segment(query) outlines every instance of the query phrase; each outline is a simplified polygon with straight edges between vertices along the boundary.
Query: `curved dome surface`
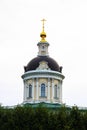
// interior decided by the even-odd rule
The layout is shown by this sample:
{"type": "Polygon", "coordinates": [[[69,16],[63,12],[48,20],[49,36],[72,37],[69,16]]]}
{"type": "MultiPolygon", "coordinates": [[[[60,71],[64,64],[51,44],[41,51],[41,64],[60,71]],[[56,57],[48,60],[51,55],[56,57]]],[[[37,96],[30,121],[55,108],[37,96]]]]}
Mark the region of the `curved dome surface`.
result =
{"type": "Polygon", "coordinates": [[[30,61],[27,65],[27,66],[24,67],[25,71],[25,72],[33,70],[36,70],[39,65],[39,62],[44,61],[46,61],[47,62],[50,69],[54,71],[59,71],[60,73],[60,68],[56,61],[48,56],[38,56],[36,57],[30,61]]]}

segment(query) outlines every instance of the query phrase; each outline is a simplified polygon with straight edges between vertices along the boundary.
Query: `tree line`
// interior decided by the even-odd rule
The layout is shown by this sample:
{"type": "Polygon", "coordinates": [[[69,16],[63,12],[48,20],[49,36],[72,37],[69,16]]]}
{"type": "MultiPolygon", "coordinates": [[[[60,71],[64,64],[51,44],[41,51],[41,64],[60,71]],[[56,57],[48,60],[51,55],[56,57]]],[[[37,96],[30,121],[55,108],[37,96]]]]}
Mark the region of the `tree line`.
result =
{"type": "Polygon", "coordinates": [[[0,130],[87,130],[87,111],[80,111],[77,106],[70,108],[72,109],[68,109],[64,106],[54,111],[55,110],[50,110],[49,108],[41,107],[42,106],[34,108],[30,107],[24,107],[18,106],[13,108],[8,108],[0,107],[0,130]]]}

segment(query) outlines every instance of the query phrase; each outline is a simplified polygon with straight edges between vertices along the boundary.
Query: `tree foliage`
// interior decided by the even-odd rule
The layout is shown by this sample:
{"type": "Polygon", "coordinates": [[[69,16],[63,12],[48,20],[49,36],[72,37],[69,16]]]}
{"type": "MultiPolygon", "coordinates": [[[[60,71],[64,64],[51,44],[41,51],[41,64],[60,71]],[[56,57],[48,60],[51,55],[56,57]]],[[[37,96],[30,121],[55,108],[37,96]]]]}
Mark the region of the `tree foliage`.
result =
{"type": "Polygon", "coordinates": [[[0,130],[87,130],[87,113],[86,111],[82,112],[76,107],[74,107],[68,110],[65,106],[62,107],[57,109],[56,111],[53,111],[47,108],[41,106],[36,108],[28,107],[24,107],[18,106],[14,108],[8,108],[0,107],[0,130]]]}

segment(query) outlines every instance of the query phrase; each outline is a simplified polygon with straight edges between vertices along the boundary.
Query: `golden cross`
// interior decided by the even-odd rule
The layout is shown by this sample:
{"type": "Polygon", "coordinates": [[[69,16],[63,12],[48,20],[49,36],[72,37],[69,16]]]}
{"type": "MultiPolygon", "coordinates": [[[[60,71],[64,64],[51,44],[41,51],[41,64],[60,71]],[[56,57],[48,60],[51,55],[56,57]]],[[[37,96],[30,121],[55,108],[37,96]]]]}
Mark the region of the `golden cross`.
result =
{"type": "Polygon", "coordinates": [[[44,22],[47,20],[43,19],[41,20],[43,25],[42,27],[44,32],[44,22]]]}

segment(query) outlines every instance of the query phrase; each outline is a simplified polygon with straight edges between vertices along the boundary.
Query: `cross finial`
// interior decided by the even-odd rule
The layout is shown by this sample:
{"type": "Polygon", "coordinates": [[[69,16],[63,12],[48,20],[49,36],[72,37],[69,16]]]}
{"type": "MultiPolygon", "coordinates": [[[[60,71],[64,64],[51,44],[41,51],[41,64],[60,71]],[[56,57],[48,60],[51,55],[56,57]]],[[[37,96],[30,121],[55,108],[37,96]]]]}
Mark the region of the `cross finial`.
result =
{"type": "Polygon", "coordinates": [[[44,22],[47,20],[43,19],[41,20],[42,22],[42,27],[44,33],[44,22]]]}

